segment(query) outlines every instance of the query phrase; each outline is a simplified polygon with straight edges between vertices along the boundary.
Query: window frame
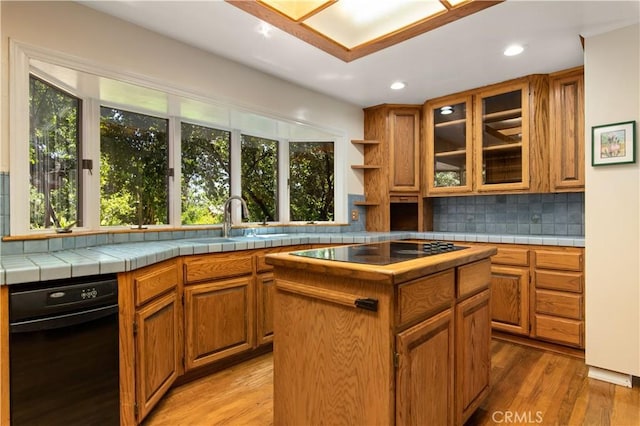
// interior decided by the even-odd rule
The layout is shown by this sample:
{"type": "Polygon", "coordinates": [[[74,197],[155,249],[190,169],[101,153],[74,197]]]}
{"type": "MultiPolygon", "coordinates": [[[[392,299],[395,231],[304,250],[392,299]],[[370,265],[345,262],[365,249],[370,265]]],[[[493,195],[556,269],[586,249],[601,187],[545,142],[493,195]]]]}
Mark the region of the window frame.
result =
{"type": "MultiPolygon", "coordinates": [[[[218,100],[175,87],[169,83],[155,81],[66,54],[10,40],[9,45],[9,108],[10,116],[9,123],[10,223],[10,235],[52,234],[52,229],[30,230],[28,170],[20,166],[29,162],[29,143],[23,143],[29,139],[29,80],[30,74],[80,99],[81,105],[80,162],[84,159],[93,160],[92,170],[81,168],[78,176],[80,189],[78,210],[83,219],[83,226],[74,228],[79,231],[97,232],[130,228],[128,226],[110,227],[100,226],[100,144],[95,142],[100,140],[100,106],[106,106],[167,119],[169,143],[168,164],[174,175],[169,181],[169,223],[165,225],[149,225],[148,229],[213,227],[221,225],[182,225],[181,220],[181,132],[180,125],[182,121],[231,132],[231,194],[241,194],[240,159],[241,133],[278,141],[278,204],[279,220],[273,224],[283,225],[305,223],[290,221],[289,162],[289,142],[333,142],[335,159],[346,158],[346,135],[337,129],[273,115],[261,110],[252,110],[226,102],[222,104],[218,100]],[[96,78],[106,78],[160,92],[167,96],[167,112],[163,113],[134,105],[111,102],[90,96],[40,71],[30,64],[31,59],[90,75],[96,78]],[[193,119],[179,114],[181,104],[175,99],[190,100],[227,112],[227,125],[220,123],[225,117],[213,116],[211,121],[193,119]],[[239,128],[238,123],[248,122],[251,115],[267,123],[274,133],[257,131],[253,128],[239,128]],[[289,132],[299,133],[298,129],[322,136],[298,137],[284,136],[289,132]]],[[[334,221],[316,223],[349,224],[346,214],[346,167],[336,160],[334,164],[334,221]]],[[[232,223],[240,223],[240,206],[233,203],[232,223]]]]}

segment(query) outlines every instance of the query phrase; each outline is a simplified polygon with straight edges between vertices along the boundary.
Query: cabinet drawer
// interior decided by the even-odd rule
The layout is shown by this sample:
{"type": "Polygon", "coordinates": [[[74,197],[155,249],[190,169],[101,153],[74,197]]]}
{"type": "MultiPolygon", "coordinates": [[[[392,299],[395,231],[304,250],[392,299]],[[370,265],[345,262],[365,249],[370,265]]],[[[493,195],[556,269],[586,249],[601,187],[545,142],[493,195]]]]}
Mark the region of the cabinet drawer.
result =
{"type": "Polygon", "coordinates": [[[475,293],[483,289],[488,287],[491,281],[491,261],[488,259],[462,266],[458,268],[458,280],[457,297],[462,298],[475,293]]]}
{"type": "Polygon", "coordinates": [[[213,255],[197,256],[186,259],[184,263],[184,273],[185,283],[192,283],[207,280],[251,274],[253,269],[251,255],[228,254],[230,255],[213,255]]]}
{"type": "Polygon", "coordinates": [[[583,348],[583,341],[584,325],[583,321],[548,316],[536,314],[536,333],[537,337],[571,345],[583,348]]]}
{"type": "Polygon", "coordinates": [[[584,274],[580,272],[566,272],[543,270],[535,270],[536,286],[537,288],[541,288],[579,293],[583,293],[584,274]]]}
{"type": "Polygon", "coordinates": [[[159,295],[164,293],[177,286],[179,278],[178,262],[173,260],[164,264],[151,266],[140,271],[134,275],[134,282],[135,302],[136,306],[140,306],[159,295]]]}
{"type": "Polygon", "coordinates": [[[536,312],[539,313],[552,315],[575,319],[579,320],[583,319],[583,307],[582,296],[574,293],[568,293],[544,290],[536,290],[536,312]]]}
{"type": "Polygon", "coordinates": [[[536,250],[535,263],[535,267],[540,268],[555,269],[573,271],[583,271],[583,256],[581,251],[574,251],[536,250]]]}
{"type": "Polygon", "coordinates": [[[453,269],[423,278],[422,278],[399,285],[398,290],[399,324],[403,325],[424,317],[428,314],[433,314],[450,306],[454,299],[455,274],[453,269]]]}
{"type": "Polygon", "coordinates": [[[497,247],[497,254],[491,257],[491,262],[495,264],[509,265],[518,266],[529,266],[529,250],[522,248],[515,248],[497,247]]]}

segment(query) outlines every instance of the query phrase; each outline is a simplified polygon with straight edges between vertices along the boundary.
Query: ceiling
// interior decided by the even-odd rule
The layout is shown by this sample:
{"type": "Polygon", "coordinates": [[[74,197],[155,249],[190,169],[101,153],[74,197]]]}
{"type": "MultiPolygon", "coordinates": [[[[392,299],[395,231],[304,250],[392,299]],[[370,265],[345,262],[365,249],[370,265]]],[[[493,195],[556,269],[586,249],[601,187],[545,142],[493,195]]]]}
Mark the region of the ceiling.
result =
{"type": "Polygon", "coordinates": [[[364,107],[384,103],[407,103],[420,104],[428,99],[534,73],[546,73],[583,65],[583,53],[580,36],[588,37],[640,22],[640,1],[531,1],[509,0],[380,51],[347,63],[276,28],[270,28],[268,38],[263,35],[264,30],[259,19],[221,0],[177,1],[112,0],[108,1],[80,1],[85,5],[175,39],[305,87],[364,107]],[[524,44],[525,52],[517,56],[506,57],[501,52],[512,43],[524,44]],[[398,80],[405,82],[408,87],[399,91],[390,90],[390,84],[398,80]]]}

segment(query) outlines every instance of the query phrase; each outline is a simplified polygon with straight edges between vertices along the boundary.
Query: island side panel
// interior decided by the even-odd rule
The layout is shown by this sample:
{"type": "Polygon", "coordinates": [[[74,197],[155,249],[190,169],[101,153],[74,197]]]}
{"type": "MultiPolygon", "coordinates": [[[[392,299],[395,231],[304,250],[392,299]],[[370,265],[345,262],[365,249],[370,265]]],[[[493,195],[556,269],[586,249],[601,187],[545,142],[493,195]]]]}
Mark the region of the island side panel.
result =
{"type": "Polygon", "coordinates": [[[394,385],[392,311],[393,286],[381,282],[375,283],[347,277],[339,277],[283,267],[275,267],[276,288],[274,320],[274,425],[287,425],[338,424],[389,425],[394,423],[394,385]],[[378,310],[375,312],[349,306],[349,301],[357,298],[370,298],[378,300],[378,310]]]}

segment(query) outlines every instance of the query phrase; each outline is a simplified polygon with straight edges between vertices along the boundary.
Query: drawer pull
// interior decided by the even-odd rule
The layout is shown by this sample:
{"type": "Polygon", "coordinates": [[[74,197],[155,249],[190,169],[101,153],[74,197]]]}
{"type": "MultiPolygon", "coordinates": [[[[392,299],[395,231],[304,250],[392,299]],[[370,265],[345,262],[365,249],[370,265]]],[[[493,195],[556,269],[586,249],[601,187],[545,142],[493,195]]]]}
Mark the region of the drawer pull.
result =
{"type": "Polygon", "coordinates": [[[378,299],[366,298],[355,299],[355,306],[359,308],[371,311],[377,312],[378,308],[378,299]]]}

